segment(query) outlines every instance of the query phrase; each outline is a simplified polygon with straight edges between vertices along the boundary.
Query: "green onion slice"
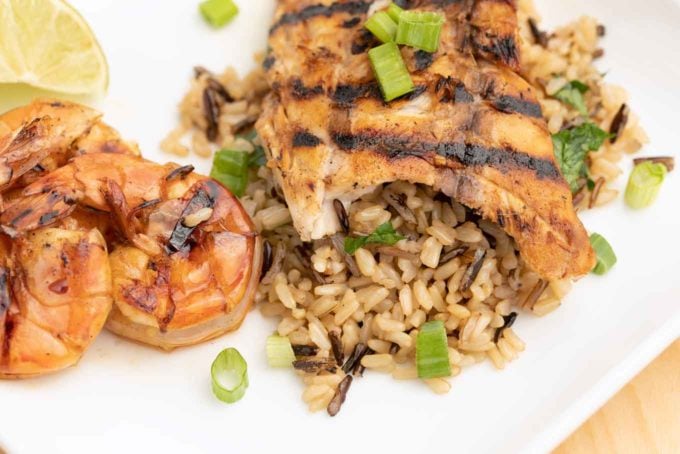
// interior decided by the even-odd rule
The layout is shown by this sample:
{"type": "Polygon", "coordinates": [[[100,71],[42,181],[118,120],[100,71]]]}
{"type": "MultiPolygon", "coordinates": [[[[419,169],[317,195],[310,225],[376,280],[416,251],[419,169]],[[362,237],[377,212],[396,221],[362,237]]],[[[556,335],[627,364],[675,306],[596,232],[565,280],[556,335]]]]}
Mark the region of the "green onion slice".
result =
{"type": "Polygon", "coordinates": [[[419,378],[428,378],[445,377],[451,375],[451,367],[449,361],[448,346],[446,333],[444,323],[439,320],[428,322],[422,325],[418,333],[416,347],[416,363],[419,378]]]}
{"type": "Polygon", "coordinates": [[[266,345],[266,351],[268,363],[270,367],[291,367],[295,357],[290,340],[286,337],[276,335],[272,335],[267,338],[266,345]]]}
{"type": "Polygon", "coordinates": [[[394,43],[390,42],[374,48],[369,51],[369,57],[375,74],[380,86],[385,101],[390,101],[413,91],[415,87],[402,57],[399,47],[394,43]]]}
{"type": "Polygon", "coordinates": [[[217,28],[222,27],[235,18],[239,11],[237,5],[231,0],[207,0],[200,3],[199,7],[200,11],[207,22],[212,26],[217,28]]]}
{"type": "Polygon", "coordinates": [[[444,21],[443,15],[437,13],[431,12],[403,11],[400,15],[395,42],[417,48],[429,52],[437,52],[439,45],[441,32],[444,21]]]}
{"type": "Polygon", "coordinates": [[[393,42],[395,38],[397,30],[397,23],[389,16],[387,12],[382,11],[374,14],[367,20],[364,26],[379,39],[382,43],[393,42]]]}
{"type": "Polygon", "coordinates": [[[597,275],[604,275],[616,264],[617,258],[611,246],[605,238],[599,234],[595,233],[590,235],[590,242],[596,254],[597,262],[592,272],[597,275]]]}
{"type": "Polygon", "coordinates": [[[217,398],[226,403],[232,403],[236,402],[242,398],[248,386],[247,364],[237,349],[231,348],[227,348],[218,354],[211,367],[212,386],[213,392],[217,398]]]}
{"type": "Polygon", "coordinates": [[[635,166],[629,178],[625,193],[625,200],[628,206],[635,209],[641,209],[649,206],[656,200],[667,172],[666,166],[660,163],[646,161],[635,166]]]}
{"type": "Polygon", "coordinates": [[[250,154],[242,151],[226,150],[221,150],[215,153],[210,176],[218,181],[228,188],[233,194],[239,197],[243,195],[248,182],[248,178],[249,160],[250,154]]]}
{"type": "Polygon", "coordinates": [[[398,24],[399,22],[400,16],[401,14],[404,10],[400,7],[394,3],[392,2],[389,6],[387,10],[387,14],[391,17],[394,22],[398,24]]]}

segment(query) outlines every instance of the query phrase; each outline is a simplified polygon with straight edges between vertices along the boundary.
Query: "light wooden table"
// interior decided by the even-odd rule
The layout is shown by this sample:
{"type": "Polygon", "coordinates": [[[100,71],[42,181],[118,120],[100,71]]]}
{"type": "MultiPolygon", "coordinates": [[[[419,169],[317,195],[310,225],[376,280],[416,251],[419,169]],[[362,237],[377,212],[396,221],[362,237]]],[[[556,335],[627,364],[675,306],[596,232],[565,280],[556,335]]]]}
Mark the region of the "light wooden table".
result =
{"type": "Polygon", "coordinates": [[[680,338],[627,385],[555,450],[554,454],[566,454],[579,453],[596,454],[600,453],[633,454],[659,453],[664,454],[680,454],[680,338]]]}

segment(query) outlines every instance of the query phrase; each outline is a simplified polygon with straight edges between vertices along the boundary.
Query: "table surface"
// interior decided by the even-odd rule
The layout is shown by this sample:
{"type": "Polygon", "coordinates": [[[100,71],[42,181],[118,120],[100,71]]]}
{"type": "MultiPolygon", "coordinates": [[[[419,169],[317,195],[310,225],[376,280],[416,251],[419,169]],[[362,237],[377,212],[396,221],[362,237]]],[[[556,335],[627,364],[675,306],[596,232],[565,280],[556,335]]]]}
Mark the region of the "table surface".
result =
{"type": "Polygon", "coordinates": [[[587,453],[591,454],[604,453],[680,453],[680,374],[680,338],[621,390],[606,404],[555,450],[554,454],[587,453]]]}

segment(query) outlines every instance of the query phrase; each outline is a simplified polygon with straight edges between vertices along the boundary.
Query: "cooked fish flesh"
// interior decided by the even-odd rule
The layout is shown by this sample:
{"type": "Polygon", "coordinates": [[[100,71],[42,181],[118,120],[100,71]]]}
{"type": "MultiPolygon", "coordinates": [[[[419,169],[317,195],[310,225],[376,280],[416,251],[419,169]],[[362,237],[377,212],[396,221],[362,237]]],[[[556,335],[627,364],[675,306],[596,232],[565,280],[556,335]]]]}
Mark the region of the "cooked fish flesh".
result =
{"type": "Polygon", "coordinates": [[[515,238],[525,262],[546,280],[585,275],[595,263],[587,234],[573,209],[571,193],[554,158],[551,138],[532,87],[517,72],[520,66],[516,12],[513,0],[425,0],[396,2],[403,7],[442,12],[446,19],[438,52],[432,54],[403,47],[402,53],[416,87],[414,92],[390,103],[384,103],[366,52],[379,43],[362,26],[370,15],[387,5],[381,1],[279,0],[270,34],[270,53],[263,63],[272,89],[256,127],[269,153],[269,164],[284,193],[296,227],[303,240],[319,239],[341,229],[333,205],[336,198],[346,205],[384,183],[401,179],[434,187],[500,225],[515,238]]]}

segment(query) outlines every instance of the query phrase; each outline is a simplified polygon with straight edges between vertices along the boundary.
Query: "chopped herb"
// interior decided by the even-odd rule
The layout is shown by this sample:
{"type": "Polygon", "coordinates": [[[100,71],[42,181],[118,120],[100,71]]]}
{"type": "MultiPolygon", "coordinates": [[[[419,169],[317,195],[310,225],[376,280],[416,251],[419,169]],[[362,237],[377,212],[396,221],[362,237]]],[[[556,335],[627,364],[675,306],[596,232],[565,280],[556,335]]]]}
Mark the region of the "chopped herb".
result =
{"type": "Polygon", "coordinates": [[[379,226],[374,232],[367,236],[359,237],[349,237],[345,238],[344,249],[349,254],[353,254],[360,248],[367,244],[380,244],[393,245],[405,238],[397,233],[391,223],[387,222],[379,226]]]}
{"type": "Polygon", "coordinates": [[[242,196],[247,185],[248,179],[249,154],[245,152],[225,149],[215,153],[210,176],[221,183],[226,187],[235,195],[238,197],[242,196]]]}
{"type": "Polygon", "coordinates": [[[584,95],[589,89],[588,85],[576,80],[574,80],[564,85],[558,92],[554,94],[555,98],[575,108],[584,117],[588,115],[587,107],[586,107],[584,95]]]}
{"type": "Polygon", "coordinates": [[[585,158],[589,152],[598,150],[610,135],[592,123],[585,123],[581,125],[560,131],[552,136],[555,156],[561,168],[564,177],[573,192],[578,191],[580,187],[579,180],[587,177],[587,168],[585,158]]]}

